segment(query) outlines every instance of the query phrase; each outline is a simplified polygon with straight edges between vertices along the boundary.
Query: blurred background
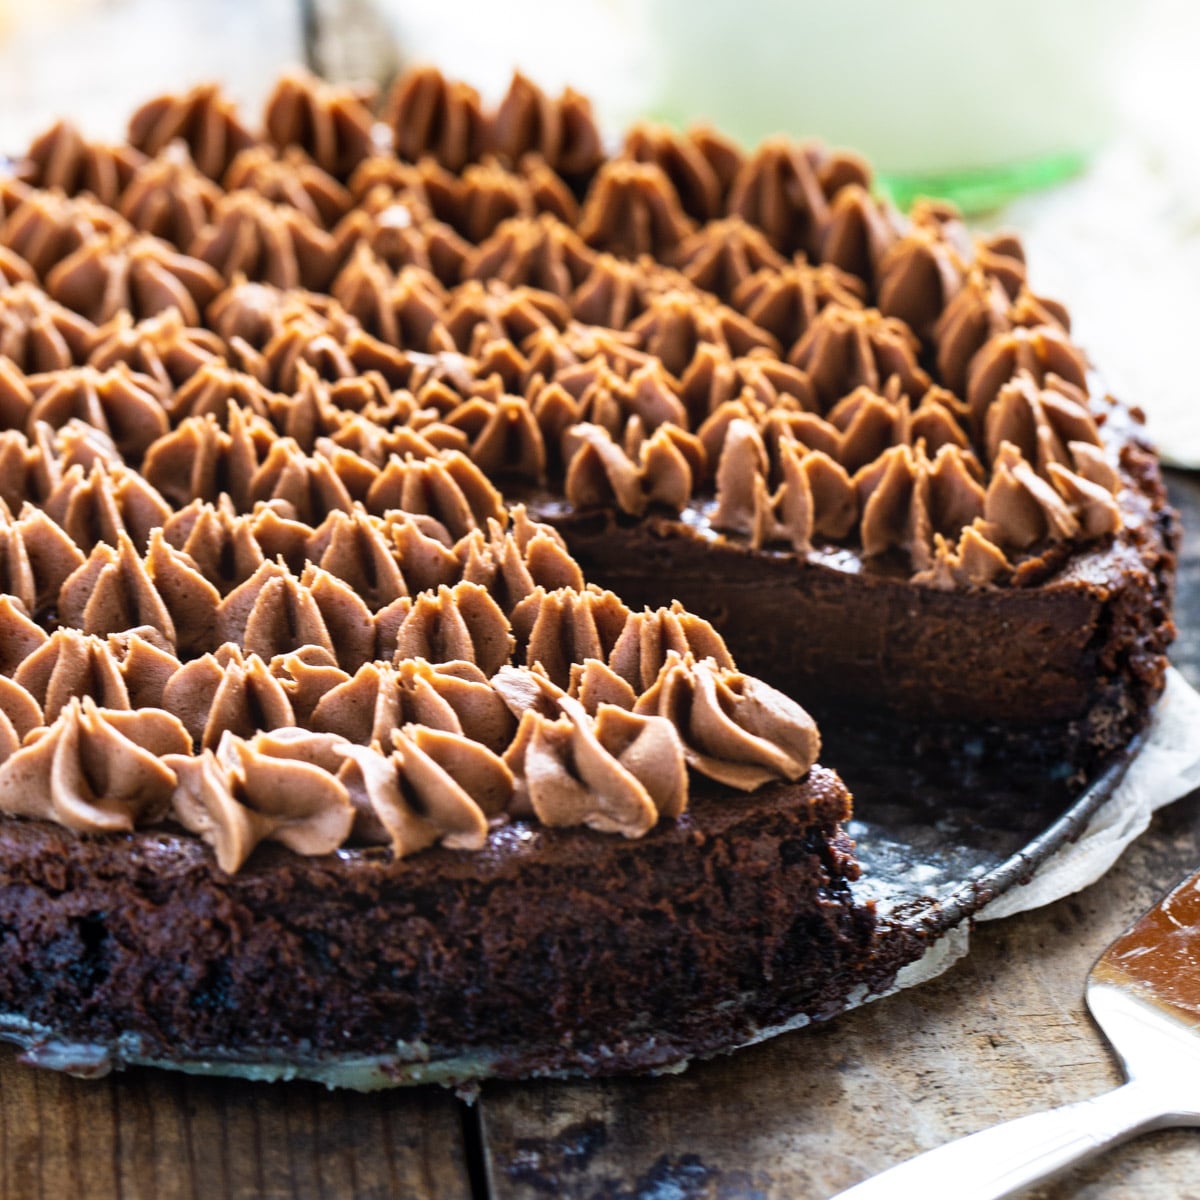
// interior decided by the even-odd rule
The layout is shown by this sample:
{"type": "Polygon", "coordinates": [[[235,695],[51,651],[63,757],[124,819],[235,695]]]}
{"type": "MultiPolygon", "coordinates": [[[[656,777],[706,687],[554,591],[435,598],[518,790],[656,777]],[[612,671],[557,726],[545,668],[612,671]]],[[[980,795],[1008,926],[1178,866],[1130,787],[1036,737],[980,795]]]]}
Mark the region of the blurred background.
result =
{"type": "Polygon", "coordinates": [[[1013,225],[1026,237],[1035,289],[1070,301],[1079,338],[1103,366],[1109,385],[1143,404],[1169,457],[1200,468],[1200,406],[1191,399],[1192,343],[1200,305],[1200,8],[1193,0],[907,0],[541,0],[0,0],[0,153],[17,154],[57,116],[71,116],[89,137],[117,139],[131,110],[150,95],[217,78],[254,116],[280,68],[303,61],[332,79],[388,81],[407,64],[431,61],[496,99],[516,66],[552,91],[569,84],[591,96],[608,135],[640,116],[681,126],[706,120],[750,144],[775,131],[815,136],[865,152],[879,171],[879,184],[903,206],[917,193],[952,197],[984,226],[1013,225]]]}

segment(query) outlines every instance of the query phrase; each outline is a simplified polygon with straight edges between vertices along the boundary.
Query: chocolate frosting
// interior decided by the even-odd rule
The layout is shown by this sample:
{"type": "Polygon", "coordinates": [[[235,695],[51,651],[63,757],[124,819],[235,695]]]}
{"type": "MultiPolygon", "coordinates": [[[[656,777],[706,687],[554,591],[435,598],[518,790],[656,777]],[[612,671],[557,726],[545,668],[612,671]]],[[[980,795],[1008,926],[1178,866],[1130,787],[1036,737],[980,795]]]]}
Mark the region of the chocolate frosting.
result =
{"type": "Polygon", "coordinates": [[[227,191],[251,190],[271,203],[292,208],[314,224],[332,230],[353,206],[353,199],[348,189],[319,166],[299,147],[293,146],[281,151],[267,146],[256,146],[241,152],[230,165],[224,180],[227,191]]]}
{"type": "Polygon", "coordinates": [[[253,143],[254,138],[238,116],[235,105],[213,84],[200,84],[185,93],[163,96],[147,102],[132,115],[128,127],[128,142],[149,156],[155,156],[177,138],[183,141],[199,169],[210,178],[219,180],[236,154],[253,143]]]}
{"type": "Polygon", "coordinates": [[[278,755],[274,741],[261,735],[247,740],[226,732],[215,750],[205,749],[198,755],[169,755],[163,765],[176,773],[178,783],[171,797],[171,815],[186,828],[198,834],[214,848],[219,867],[228,872],[236,872],[257,844],[265,840],[277,841],[302,855],[330,854],[346,839],[354,820],[354,810],[347,789],[334,775],[303,759],[278,755]]]}
{"type": "MultiPolygon", "coordinates": [[[[897,236],[897,217],[887,204],[873,196],[868,188],[856,182],[849,182],[840,187],[832,199],[820,238],[821,257],[831,265],[866,281],[877,281],[884,261],[897,236]]],[[[857,168],[848,162],[843,165],[850,177],[857,168]]]]}
{"type": "Polygon", "coordinates": [[[910,329],[898,319],[884,316],[876,310],[847,308],[830,304],[820,312],[789,354],[789,361],[807,372],[826,408],[857,386],[865,385],[878,393],[893,376],[898,377],[901,391],[909,395],[922,395],[932,382],[917,360],[919,344],[910,329]]]}
{"type": "Polygon", "coordinates": [[[0,244],[14,252],[29,265],[38,277],[44,279],[53,267],[92,241],[109,236],[127,236],[130,228],[118,214],[86,195],[70,198],[55,189],[44,191],[30,190],[22,195],[21,201],[8,211],[0,227],[0,244]]]}
{"type": "Polygon", "coordinates": [[[645,254],[661,258],[670,253],[693,229],[693,224],[684,213],[674,188],[663,170],[654,164],[615,159],[608,162],[599,170],[590,188],[581,213],[578,232],[586,243],[621,257],[632,258],[645,254]]]}
{"type": "Polygon", "coordinates": [[[74,540],[42,510],[25,505],[15,519],[6,504],[0,511],[0,591],[20,602],[27,614],[38,613],[56,600],[62,583],[84,562],[84,557],[74,540]]]}
{"type": "Polygon", "coordinates": [[[948,304],[953,300],[962,284],[965,266],[954,244],[944,236],[942,228],[934,223],[917,223],[888,249],[879,263],[878,307],[885,316],[901,318],[923,339],[930,338],[948,304]]]}
{"type": "Polygon", "coordinates": [[[86,361],[95,333],[95,327],[90,320],[55,302],[32,283],[21,282],[0,293],[0,355],[23,371],[33,373],[60,370],[86,361]]]}
{"type": "Polygon", "coordinates": [[[1052,326],[1038,326],[1030,329],[1018,327],[991,337],[973,357],[969,370],[965,395],[974,429],[978,432],[985,413],[1003,386],[1020,372],[1025,372],[1037,383],[1043,383],[1051,375],[1087,393],[1087,361],[1082,352],[1071,343],[1063,330],[1052,326]]]}
{"type": "Polygon", "coordinates": [[[740,286],[757,271],[764,270],[770,276],[785,266],[785,260],[773,248],[763,233],[736,216],[707,223],[681,241],[675,249],[673,259],[690,282],[728,302],[740,286]]]}
{"type": "MultiPolygon", "coordinates": [[[[721,171],[722,164],[705,152],[705,143],[694,135],[681,135],[665,126],[640,123],[633,126],[626,135],[622,149],[623,156],[639,162],[653,163],[663,170],[674,187],[687,214],[699,222],[707,222],[718,218],[724,210],[725,195],[735,164],[726,172],[721,171]]],[[[736,149],[729,147],[730,153],[736,155],[736,149]]]]}
{"type": "Polygon", "coordinates": [[[210,225],[201,230],[188,248],[191,256],[214,267],[227,280],[238,274],[285,289],[298,287],[321,288],[330,282],[340,253],[336,240],[290,205],[273,204],[257,192],[243,189],[226,193],[216,204],[210,225]]]}
{"type": "MultiPolygon", "coordinates": [[[[534,217],[515,217],[498,223],[490,234],[469,254],[463,269],[466,278],[483,280],[496,279],[512,287],[531,286],[566,299],[588,280],[599,258],[571,228],[549,213],[534,217]]],[[[584,319],[574,302],[571,309],[584,319]]]]}
{"type": "Polygon", "coordinates": [[[518,71],[514,75],[508,90],[490,120],[487,141],[490,149],[510,165],[516,165],[527,153],[536,153],[551,169],[568,178],[587,176],[601,163],[603,154],[600,136],[593,118],[590,100],[568,87],[556,100],[550,97],[518,71]]]}
{"type": "Polygon", "coordinates": [[[604,661],[614,649],[630,612],[612,592],[563,588],[548,591],[539,587],[515,607],[512,614],[512,628],[526,665],[538,667],[542,674],[562,690],[568,687],[572,665],[593,658],[604,661]]]}
{"type": "Polygon", "coordinates": [[[370,97],[296,72],[268,100],[261,143],[213,86],[153,101],[134,115],[126,147],[92,146],[62,123],[37,140],[0,199],[0,808],[90,832],[174,823],[209,841],[222,868],[234,872],[264,839],[316,856],[365,842],[404,856],[432,845],[479,849],[495,824],[519,817],[638,835],[685,810],[691,771],[739,789],[803,775],[817,755],[817,733],[803,710],[737,669],[713,627],[677,607],[632,613],[612,594],[590,587],[558,535],[505,502],[498,487],[559,495],[573,510],[682,515],[718,536],[801,556],[837,543],[931,588],[997,588],[1027,577],[1055,542],[1071,549],[1119,530],[1122,467],[1101,436],[1104,418],[1062,307],[1029,291],[1021,243],[1005,233],[976,242],[946,205],[919,204],[906,221],[871,194],[868,170],[854,156],[776,138],[747,155],[710,131],[634,130],[618,157],[605,159],[587,102],[570,90],[551,98],[519,74],[497,107],[486,110],[472,90],[425,69],[399,80],[386,107],[395,154],[375,146],[370,97]]]}
{"type": "Polygon", "coordinates": [[[328,84],[306,70],[291,70],[280,77],[266,103],[264,114],[264,129],[269,139],[280,148],[295,146],[304,150],[321,169],[337,179],[346,179],[373,150],[371,109],[375,99],[374,89],[370,87],[328,84]]]}
{"type": "Polygon", "coordinates": [[[60,428],[76,418],[107,434],[123,456],[136,460],[168,429],[167,417],[162,405],[159,386],[152,378],[132,372],[122,363],[105,372],[89,366],[54,371],[28,377],[25,381],[32,403],[26,416],[27,425],[43,422],[52,428],[60,428]]]}
{"type": "Polygon", "coordinates": [[[731,304],[757,326],[771,333],[784,346],[794,345],[808,330],[821,310],[830,304],[853,309],[861,306],[865,291],[862,281],[832,266],[825,264],[813,266],[799,259],[776,269],[761,269],[741,280],[731,295],[731,304]]]}
{"type": "Polygon", "coordinates": [[[782,137],[769,139],[741,164],[732,182],[727,203],[728,210],[762,229],[775,247],[788,256],[799,251],[816,260],[820,255],[822,238],[829,220],[829,202],[844,185],[869,183],[869,172],[860,159],[839,152],[831,153],[817,142],[796,143],[782,137]]]}
{"type": "Polygon", "coordinates": [[[568,463],[564,489],[568,502],[578,509],[614,503],[622,511],[639,517],[655,504],[677,512],[682,511],[691,496],[694,480],[694,470],[687,451],[680,444],[685,435],[674,426],[665,425],[639,443],[633,455],[613,441],[607,430],[597,425],[584,423],[572,427],[568,434],[565,455],[568,463]]]}
{"type": "Polygon", "coordinates": [[[166,814],[177,776],[162,758],[187,751],[189,739],[181,724],[167,713],[150,707],[133,712],[100,708],[91,698],[72,699],[50,725],[32,732],[20,747],[0,765],[0,810],[13,815],[52,820],[78,833],[130,832],[138,825],[161,819],[166,814]]]}
{"type": "Polygon", "coordinates": [[[118,207],[121,214],[138,230],[170,242],[178,249],[185,251],[211,219],[222,194],[220,187],[195,167],[185,143],[177,141],[169,144],[155,157],[142,163],[122,193],[118,207]]]}
{"type": "Polygon", "coordinates": [[[86,635],[73,628],[59,628],[51,636],[36,638],[29,622],[16,621],[5,599],[0,601],[0,615],[8,634],[25,643],[26,655],[12,673],[13,680],[22,686],[42,708],[46,721],[51,723],[72,698],[90,697],[105,708],[130,709],[133,695],[150,704],[162,688],[168,655],[156,630],[134,629],[108,639],[86,635]]]}
{"type": "Polygon", "coordinates": [[[409,72],[397,80],[388,98],[384,119],[391,131],[396,154],[413,163],[428,153],[450,170],[457,171],[478,157],[485,144],[486,132],[485,121],[478,93],[464,83],[447,80],[434,67],[424,67],[409,72]]]}
{"type": "Polygon", "coordinates": [[[391,754],[371,748],[347,745],[342,752],[351,770],[346,772],[356,809],[355,833],[366,841],[389,842],[396,856],[411,854],[439,841],[451,849],[480,849],[488,833],[488,808],[501,811],[512,789],[511,773],[504,762],[485,748],[458,736],[410,725],[393,733],[391,754]]]}
{"type": "Polygon", "coordinates": [[[57,300],[99,324],[126,310],[138,318],[152,316],[174,306],[188,325],[198,324],[204,307],[221,288],[221,276],[207,264],[174,250],[168,243],[146,235],[128,235],[116,232],[92,238],[64,259],[45,277],[47,292],[57,300]]]}
{"type": "Polygon", "coordinates": [[[147,376],[154,381],[161,395],[183,384],[206,366],[222,358],[225,350],[224,341],[207,329],[186,327],[178,310],[171,308],[157,316],[136,322],[129,312],[122,311],[96,330],[88,358],[89,364],[105,372],[123,362],[136,374],[147,376]]]}
{"type": "Polygon", "coordinates": [[[102,203],[113,208],[143,160],[143,156],[131,145],[88,143],[71,121],[60,120],[33,141],[19,165],[20,177],[39,188],[60,190],[69,196],[82,192],[89,193],[102,203]]]}
{"type": "Polygon", "coordinates": [[[683,755],[690,769],[732,787],[750,791],[773,779],[798,779],[806,773],[819,754],[820,739],[811,717],[795,702],[760,681],[719,665],[711,659],[696,660],[692,655],[671,650],[655,684],[638,699],[634,713],[661,716],[683,741],[683,755]]]}

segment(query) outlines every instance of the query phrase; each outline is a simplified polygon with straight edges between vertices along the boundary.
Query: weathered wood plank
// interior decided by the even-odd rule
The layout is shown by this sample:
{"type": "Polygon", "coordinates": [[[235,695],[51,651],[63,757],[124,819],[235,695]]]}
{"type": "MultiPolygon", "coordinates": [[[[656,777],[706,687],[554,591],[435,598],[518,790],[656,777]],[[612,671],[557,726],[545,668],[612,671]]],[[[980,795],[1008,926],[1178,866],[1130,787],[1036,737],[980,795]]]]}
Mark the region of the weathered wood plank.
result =
{"type": "Polygon", "coordinates": [[[12,1047],[0,1048],[0,1193],[8,1200],[84,1200],[336,1200],[348,1196],[378,1200],[399,1197],[465,1199],[472,1195],[464,1159],[459,1103],[448,1093],[430,1088],[369,1094],[330,1092],[309,1084],[265,1085],[196,1078],[145,1070],[119,1074],[98,1082],[85,1082],[19,1065],[12,1047]]]}
{"type": "MultiPolygon", "coordinates": [[[[1086,1013],[1081,992],[1087,972],[1098,953],[1178,876],[1200,863],[1200,800],[1198,793],[1162,814],[1109,875],[1090,889],[1043,910],[978,927],[970,956],[940,979],[836,1019],[665,1079],[486,1087],[482,1099],[489,1178],[496,1200],[530,1200],[542,1196],[621,1198],[669,1194],[696,1200],[735,1197],[821,1198],[912,1154],[991,1123],[1097,1093],[1117,1083],[1118,1071],[1086,1013]]],[[[1043,1200],[1173,1200],[1200,1195],[1200,1135],[1176,1130],[1140,1139],[1035,1194],[1043,1200]]],[[[1177,663],[1194,684],[1200,681],[1200,536],[1189,534],[1181,567],[1177,663]]],[[[1194,530],[1200,532],[1200,482],[1176,475],[1172,491],[1194,530]]]]}

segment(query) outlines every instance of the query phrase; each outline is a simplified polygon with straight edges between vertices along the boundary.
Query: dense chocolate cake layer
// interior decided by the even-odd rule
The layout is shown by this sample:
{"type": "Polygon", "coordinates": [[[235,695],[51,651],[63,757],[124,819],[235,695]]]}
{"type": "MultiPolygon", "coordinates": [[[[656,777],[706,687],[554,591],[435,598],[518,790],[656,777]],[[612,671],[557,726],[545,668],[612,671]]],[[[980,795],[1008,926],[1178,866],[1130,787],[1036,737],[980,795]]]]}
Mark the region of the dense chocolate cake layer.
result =
{"type": "Polygon", "coordinates": [[[5,1008],[71,1042],[101,1045],[130,1058],[171,1060],[288,1061],[301,1070],[342,1058],[400,1051],[422,1064],[477,1053],[502,1077],[569,1070],[587,1073],[658,1068],[746,1040],[762,1027],[837,1010],[851,993],[884,990],[903,958],[920,953],[916,938],[873,959],[874,916],[850,896],[851,846],[836,824],[849,813],[848,796],[834,773],[815,767],[803,783],[774,785],[737,804],[711,793],[697,797],[689,813],[636,841],[517,823],[495,832],[484,850],[470,856],[436,849],[403,861],[364,850],[311,859],[266,847],[235,877],[222,873],[199,841],[166,833],[79,839],[47,823],[7,821],[0,828],[0,990],[5,1008]]]}

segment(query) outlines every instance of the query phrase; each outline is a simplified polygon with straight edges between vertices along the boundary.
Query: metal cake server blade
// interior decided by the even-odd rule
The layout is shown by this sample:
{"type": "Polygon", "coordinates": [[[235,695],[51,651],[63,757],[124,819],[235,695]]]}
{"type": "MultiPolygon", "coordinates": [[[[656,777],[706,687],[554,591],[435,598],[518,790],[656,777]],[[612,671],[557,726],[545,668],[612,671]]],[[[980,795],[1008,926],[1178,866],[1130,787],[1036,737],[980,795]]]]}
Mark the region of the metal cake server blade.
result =
{"type": "Polygon", "coordinates": [[[1107,1094],[1000,1124],[923,1153],[837,1195],[838,1200],[1001,1200],[1143,1132],[1166,1127],[1200,1125],[1200,870],[1181,883],[1112,944],[1096,962],[1087,980],[1086,1000],[1093,1017],[1114,1048],[1128,1082],[1107,1094]]]}

